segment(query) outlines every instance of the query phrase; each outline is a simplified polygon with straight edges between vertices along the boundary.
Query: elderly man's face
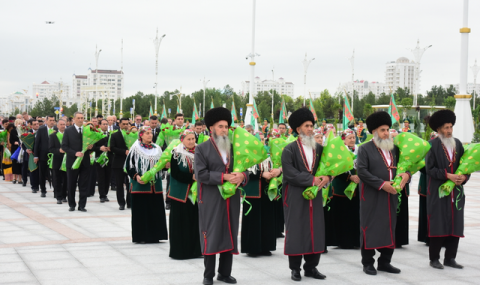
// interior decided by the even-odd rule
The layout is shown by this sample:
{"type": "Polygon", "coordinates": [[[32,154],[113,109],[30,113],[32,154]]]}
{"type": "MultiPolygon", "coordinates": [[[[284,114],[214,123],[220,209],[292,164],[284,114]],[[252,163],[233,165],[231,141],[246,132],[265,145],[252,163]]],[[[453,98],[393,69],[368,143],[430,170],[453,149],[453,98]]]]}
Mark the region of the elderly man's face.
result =
{"type": "Polygon", "coordinates": [[[447,123],[442,126],[443,127],[438,128],[437,133],[442,135],[445,138],[451,138],[453,134],[453,125],[451,123],[447,123]]]}

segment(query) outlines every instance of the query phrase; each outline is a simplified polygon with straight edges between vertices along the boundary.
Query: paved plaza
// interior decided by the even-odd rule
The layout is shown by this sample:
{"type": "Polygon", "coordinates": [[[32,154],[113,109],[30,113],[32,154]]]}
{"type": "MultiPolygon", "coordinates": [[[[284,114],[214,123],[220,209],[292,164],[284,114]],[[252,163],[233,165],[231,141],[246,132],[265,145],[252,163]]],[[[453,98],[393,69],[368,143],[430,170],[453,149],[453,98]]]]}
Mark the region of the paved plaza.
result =
{"type": "MultiPolygon", "coordinates": [[[[203,277],[203,258],[181,261],[169,259],[169,243],[151,244],[135,244],[131,242],[130,210],[118,211],[114,190],[109,193],[110,202],[100,204],[97,196],[89,199],[86,207],[88,212],[68,212],[68,204],[57,205],[50,189],[46,198],[41,198],[40,193],[32,194],[29,187],[0,181],[0,284],[201,284],[203,277]]],[[[412,194],[409,199],[410,211],[410,244],[395,251],[392,264],[400,268],[403,273],[396,275],[380,272],[376,277],[363,274],[359,250],[342,250],[331,247],[328,254],[321,255],[319,271],[327,275],[327,279],[323,281],[304,277],[300,284],[470,284],[480,284],[480,173],[475,173],[466,188],[465,238],[461,239],[457,259],[465,268],[461,270],[449,268],[438,270],[429,267],[428,248],[422,243],[417,242],[418,196],[415,189],[418,184],[418,174],[414,176],[412,194]]],[[[271,257],[249,258],[244,253],[234,257],[232,276],[236,278],[239,284],[299,284],[290,279],[287,257],[283,253],[283,239],[277,239],[277,249],[271,257]]],[[[215,285],[223,283],[215,280],[215,285]]]]}

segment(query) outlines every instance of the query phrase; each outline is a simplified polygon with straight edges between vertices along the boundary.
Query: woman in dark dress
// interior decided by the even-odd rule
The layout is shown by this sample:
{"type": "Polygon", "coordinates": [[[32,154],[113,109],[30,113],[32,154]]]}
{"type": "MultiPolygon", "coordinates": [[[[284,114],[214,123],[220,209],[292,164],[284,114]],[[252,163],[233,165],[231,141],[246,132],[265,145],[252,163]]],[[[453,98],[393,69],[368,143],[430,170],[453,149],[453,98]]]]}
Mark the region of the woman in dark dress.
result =
{"type": "Polygon", "coordinates": [[[145,183],[139,178],[155,165],[161,157],[162,151],[160,147],[152,142],[153,136],[151,127],[142,127],[139,131],[139,140],[134,143],[130,149],[125,162],[125,168],[130,178],[131,185],[129,191],[132,193],[131,198],[132,220],[132,241],[135,243],[157,243],[161,240],[167,240],[168,238],[162,186],[161,173],[156,173],[154,181],[145,183]]]}
{"type": "MultiPolygon", "coordinates": [[[[351,182],[359,183],[360,181],[355,168],[351,170],[335,177],[332,183],[333,198],[330,204],[330,213],[334,227],[332,227],[333,235],[333,244],[343,249],[351,249],[360,247],[360,219],[359,208],[360,204],[358,191],[359,187],[356,188],[352,199],[351,200],[345,195],[344,191],[351,182]]],[[[355,146],[356,138],[355,130],[347,129],[342,134],[342,138],[344,141],[346,146],[356,155],[357,151],[357,147],[355,146]]]]}
{"type": "MultiPolygon", "coordinates": [[[[11,154],[13,155],[21,145],[21,142],[19,138],[19,133],[17,129],[23,126],[23,120],[19,119],[15,120],[15,128],[13,128],[10,132],[10,136],[9,141],[11,145],[11,154]]],[[[22,160],[19,161],[15,159],[12,159],[13,184],[19,183],[22,184],[22,160]]]]}
{"type": "Polygon", "coordinates": [[[200,242],[198,212],[198,206],[191,196],[191,190],[192,184],[195,180],[194,170],[195,134],[193,130],[187,129],[180,136],[181,143],[172,150],[170,181],[168,192],[168,196],[171,200],[170,205],[169,225],[170,243],[170,251],[169,256],[174,259],[188,259],[202,257],[200,242]]]}
{"type": "MultiPolygon", "coordinates": [[[[6,158],[2,155],[2,167],[4,176],[4,180],[9,182],[13,181],[12,166],[12,162],[10,158],[11,157],[6,158]]],[[[11,149],[10,136],[11,132],[15,129],[15,127],[13,123],[9,123],[5,131],[8,132],[7,137],[6,144],[4,144],[4,153],[7,149],[11,154],[11,149]]]]}
{"type": "Polygon", "coordinates": [[[275,201],[270,201],[266,192],[268,188],[270,178],[277,177],[281,174],[281,169],[271,169],[270,165],[271,161],[268,158],[266,161],[249,169],[249,181],[247,185],[243,187],[245,191],[245,197],[251,205],[244,203],[243,208],[241,235],[241,251],[251,257],[255,257],[259,255],[270,256],[272,251],[276,250],[276,246],[277,228],[275,216],[275,201]],[[245,216],[248,211],[250,212],[245,216]]]}

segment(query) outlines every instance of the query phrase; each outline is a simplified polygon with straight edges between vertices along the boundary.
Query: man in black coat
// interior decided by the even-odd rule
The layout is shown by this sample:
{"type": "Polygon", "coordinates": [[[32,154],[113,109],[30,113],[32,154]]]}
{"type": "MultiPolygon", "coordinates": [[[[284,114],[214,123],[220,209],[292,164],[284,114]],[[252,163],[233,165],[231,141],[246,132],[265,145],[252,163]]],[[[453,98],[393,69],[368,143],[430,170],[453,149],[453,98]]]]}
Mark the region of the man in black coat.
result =
{"type": "Polygon", "coordinates": [[[116,195],[120,210],[125,210],[125,203],[129,209],[130,207],[130,201],[127,191],[127,200],[125,200],[125,192],[124,188],[125,180],[124,164],[127,156],[129,152],[122,134],[121,129],[126,131],[130,126],[127,118],[120,118],[120,126],[121,130],[112,135],[110,142],[110,149],[115,155],[113,159],[112,167],[116,182],[116,195]]]}
{"type": "Polygon", "coordinates": [[[33,148],[34,158],[34,162],[37,163],[39,170],[40,187],[41,191],[41,197],[46,197],[46,188],[45,184],[47,179],[50,180],[50,170],[48,166],[49,140],[49,135],[54,132],[55,118],[56,117],[48,115],[46,118],[46,125],[39,128],[37,133],[35,137],[35,143],[33,148]]]}
{"type": "MultiPolygon", "coordinates": [[[[88,211],[85,208],[88,194],[87,189],[91,168],[89,156],[90,152],[89,150],[82,154],[82,146],[83,136],[82,138],[84,115],[80,112],[75,112],[74,117],[74,125],[71,127],[65,130],[62,143],[62,148],[67,154],[66,164],[67,170],[67,178],[68,188],[67,186],[68,195],[69,211],[74,211],[76,206],[75,195],[78,180],[79,195],[80,194],[78,210],[84,212],[88,211]],[[79,168],[77,169],[72,169],[72,166],[77,157],[84,157],[79,168]]],[[[94,145],[89,145],[90,150],[94,145]]]]}
{"type": "Polygon", "coordinates": [[[100,203],[108,202],[109,200],[107,196],[109,191],[110,182],[111,176],[112,171],[111,166],[113,162],[113,154],[108,146],[108,141],[110,134],[108,131],[108,124],[107,120],[103,119],[100,123],[100,127],[102,131],[106,137],[99,141],[93,146],[92,150],[95,151],[96,159],[100,157],[103,152],[107,151],[108,162],[106,165],[102,165],[96,162],[95,163],[95,171],[97,172],[98,184],[98,190],[100,198],[100,203]]]}
{"type": "Polygon", "coordinates": [[[153,114],[150,118],[150,127],[152,128],[153,138],[152,142],[156,143],[156,141],[160,132],[160,128],[159,124],[158,117],[154,115],[153,114]]]}
{"type": "Polygon", "coordinates": [[[107,119],[108,124],[107,129],[108,133],[109,132],[116,130],[118,130],[121,129],[117,126],[115,121],[114,120],[114,116],[108,116],[107,119]]]}
{"type": "MultiPolygon", "coordinates": [[[[138,129],[143,126],[142,121],[142,116],[140,115],[136,115],[135,120],[135,122],[131,124],[131,126],[135,126],[138,129]]],[[[121,121],[120,119],[120,123],[121,125],[121,121]]]]}
{"type": "Polygon", "coordinates": [[[49,140],[49,152],[53,154],[53,161],[52,166],[53,178],[54,194],[57,200],[57,204],[62,204],[62,201],[67,202],[66,198],[67,196],[67,172],[60,170],[64,156],[65,152],[61,147],[64,134],[66,126],[65,120],[61,119],[57,123],[58,132],[50,133],[49,140]]]}
{"type": "MultiPolygon", "coordinates": [[[[22,175],[23,185],[26,186],[27,180],[28,175],[30,175],[30,181],[32,192],[33,193],[37,193],[39,189],[39,171],[38,167],[35,171],[30,171],[28,167],[29,155],[33,155],[32,151],[26,148],[25,144],[22,144],[22,147],[25,152],[22,165],[22,175]]],[[[35,119],[30,119],[28,122],[29,127],[32,129],[28,131],[35,134],[38,131],[39,127],[38,121],[35,119]]]]}

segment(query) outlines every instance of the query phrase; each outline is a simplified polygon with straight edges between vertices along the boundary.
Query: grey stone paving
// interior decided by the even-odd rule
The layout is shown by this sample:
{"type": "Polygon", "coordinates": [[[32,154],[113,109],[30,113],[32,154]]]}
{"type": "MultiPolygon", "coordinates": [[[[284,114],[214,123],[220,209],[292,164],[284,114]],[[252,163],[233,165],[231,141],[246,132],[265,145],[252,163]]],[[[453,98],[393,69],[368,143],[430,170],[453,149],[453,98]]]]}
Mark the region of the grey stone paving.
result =
{"type": "MultiPolygon", "coordinates": [[[[40,198],[40,194],[32,194],[28,188],[0,181],[0,284],[201,284],[203,271],[203,259],[179,261],[168,258],[169,243],[139,245],[131,243],[130,228],[130,211],[118,211],[118,206],[114,200],[115,192],[110,192],[111,203],[99,204],[98,197],[90,198],[87,204],[88,213],[68,212],[68,205],[56,205],[50,190],[46,198],[40,198]]],[[[480,284],[480,193],[480,173],[475,173],[466,188],[467,200],[466,206],[465,231],[466,238],[461,239],[457,261],[466,267],[462,270],[447,268],[442,271],[430,268],[428,262],[428,247],[416,241],[418,212],[418,196],[415,190],[419,175],[414,176],[412,191],[409,202],[410,208],[410,244],[395,251],[392,264],[402,269],[402,273],[398,275],[380,273],[376,276],[368,276],[362,272],[359,250],[343,250],[329,247],[329,253],[322,255],[319,270],[327,276],[327,280],[322,281],[303,278],[300,284],[328,283],[333,284],[480,284]]],[[[283,255],[283,239],[277,239],[277,249],[271,257],[250,258],[242,254],[234,257],[233,273],[239,284],[299,284],[290,279],[287,257],[283,255]]]]}

